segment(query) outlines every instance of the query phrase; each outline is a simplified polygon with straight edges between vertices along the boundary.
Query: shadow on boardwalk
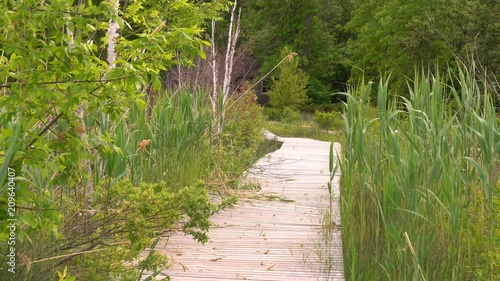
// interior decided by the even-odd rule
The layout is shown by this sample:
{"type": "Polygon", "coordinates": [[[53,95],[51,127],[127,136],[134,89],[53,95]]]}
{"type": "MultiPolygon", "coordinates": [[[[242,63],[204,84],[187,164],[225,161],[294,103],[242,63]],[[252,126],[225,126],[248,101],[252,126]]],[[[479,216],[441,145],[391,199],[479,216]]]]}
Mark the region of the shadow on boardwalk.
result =
{"type": "MultiPolygon", "coordinates": [[[[168,256],[171,265],[156,277],[160,279],[168,275],[173,280],[294,280],[300,281],[313,280],[344,280],[342,256],[342,246],[340,230],[340,213],[338,204],[339,190],[338,185],[339,175],[334,176],[333,189],[335,196],[333,203],[333,231],[326,233],[321,221],[329,208],[329,196],[326,185],[329,179],[328,163],[330,143],[300,138],[277,138],[284,143],[280,149],[261,158],[248,173],[247,179],[261,184],[262,188],[254,199],[243,199],[233,208],[223,211],[212,218],[213,226],[209,233],[210,241],[204,245],[198,244],[188,236],[177,233],[161,240],[156,247],[158,251],[168,256]]],[[[340,144],[335,144],[335,149],[340,153],[340,144]]],[[[273,136],[266,132],[266,137],[273,136]]]]}

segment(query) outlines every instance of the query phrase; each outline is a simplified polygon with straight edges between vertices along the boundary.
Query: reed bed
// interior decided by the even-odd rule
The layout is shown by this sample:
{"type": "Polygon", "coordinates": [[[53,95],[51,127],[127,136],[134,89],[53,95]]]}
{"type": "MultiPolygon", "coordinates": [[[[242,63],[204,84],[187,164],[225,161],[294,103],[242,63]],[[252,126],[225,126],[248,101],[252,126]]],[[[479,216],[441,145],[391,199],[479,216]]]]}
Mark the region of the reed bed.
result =
{"type": "Polygon", "coordinates": [[[500,238],[499,219],[500,197],[498,193],[498,181],[500,145],[500,131],[491,94],[465,67],[459,67],[457,72],[448,71],[444,76],[427,74],[423,71],[408,83],[408,95],[389,95],[389,79],[379,82],[376,101],[369,101],[370,94],[374,89],[372,82],[364,82],[349,91],[344,117],[345,137],[340,167],[342,173],[341,186],[341,204],[344,257],[346,280],[500,280],[500,238]],[[371,102],[376,102],[377,108],[371,107],[371,102]]]}
{"type": "Polygon", "coordinates": [[[100,131],[104,134],[109,132],[113,140],[114,150],[107,151],[96,165],[100,167],[101,174],[100,179],[110,179],[131,178],[133,182],[152,182],[166,181],[180,187],[188,185],[198,179],[206,179],[209,172],[211,144],[210,140],[211,126],[211,114],[201,95],[194,94],[187,92],[183,92],[177,95],[163,95],[158,98],[150,110],[145,110],[136,105],[130,108],[127,115],[114,123],[108,122],[106,115],[98,114],[94,115],[100,125],[100,131]]]}

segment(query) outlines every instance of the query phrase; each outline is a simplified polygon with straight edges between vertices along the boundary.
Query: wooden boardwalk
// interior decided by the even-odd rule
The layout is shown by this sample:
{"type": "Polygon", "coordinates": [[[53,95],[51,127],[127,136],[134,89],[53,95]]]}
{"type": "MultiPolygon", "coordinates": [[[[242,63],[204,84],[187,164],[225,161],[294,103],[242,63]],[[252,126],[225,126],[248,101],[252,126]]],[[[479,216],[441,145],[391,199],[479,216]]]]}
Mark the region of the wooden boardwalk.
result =
{"type": "MultiPolygon", "coordinates": [[[[330,203],[327,187],[329,176],[328,164],[330,143],[298,138],[278,138],[284,143],[280,149],[261,158],[248,173],[247,179],[261,184],[262,190],[244,196],[234,207],[223,211],[212,218],[213,226],[209,233],[210,241],[204,245],[197,243],[189,236],[177,233],[164,238],[157,244],[157,250],[168,256],[171,265],[155,278],[161,279],[168,275],[173,281],[194,280],[284,280],[288,281],[325,280],[344,280],[340,226],[339,195],[338,182],[340,175],[335,175],[333,185],[335,195],[332,206],[333,212],[333,230],[329,232],[322,226],[322,219],[329,208],[330,203]]],[[[340,153],[340,144],[335,144],[335,149],[340,153]]],[[[144,273],[143,279],[149,275],[144,273]]],[[[268,132],[265,137],[271,137],[268,132]]]]}

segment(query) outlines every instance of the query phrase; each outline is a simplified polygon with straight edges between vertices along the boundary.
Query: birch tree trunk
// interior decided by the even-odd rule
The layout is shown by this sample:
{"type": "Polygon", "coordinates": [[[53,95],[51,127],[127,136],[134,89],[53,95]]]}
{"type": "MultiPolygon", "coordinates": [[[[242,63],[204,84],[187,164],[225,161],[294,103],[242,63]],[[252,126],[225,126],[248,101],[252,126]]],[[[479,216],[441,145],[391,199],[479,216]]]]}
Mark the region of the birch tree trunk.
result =
{"type": "Polygon", "coordinates": [[[211,37],[210,41],[212,49],[212,60],[211,64],[212,70],[212,79],[213,85],[212,92],[210,95],[210,101],[212,106],[213,114],[213,120],[217,127],[217,132],[219,132],[218,111],[218,70],[215,40],[215,31],[216,25],[215,20],[212,20],[212,24],[211,37]]]}
{"type": "Polygon", "coordinates": [[[214,121],[216,124],[216,134],[219,135],[222,133],[223,124],[225,116],[225,107],[227,100],[231,93],[231,89],[232,73],[234,61],[234,56],[236,45],[240,32],[240,25],[241,7],[236,16],[237,1],[235,0],[231,12],[230,23],[228,33],[228,39],[225,57],[224,78],[222,88],[222,100],[219,101],[217,78],[218,80],[215,40],[214,36],[215,30],[215,21],[212,21],[212,35],[211,33],[212,55],[213,81],[214,87],[211,96],[211,101],[214,112],[214,121]]]}
{"type": "Polygon", "coordinates": [[[110,3],[110,10],[112,17],[110,18],[108,30],[107,35],[108,33],[107,61],[110,69],[114,68],[115,66],[116,55],[115,48],[116,43],[115,40],[118,36],[118,32],[119,26],[117,22],[113,20],[113,16],[118,16],[119,6],[119,0],[108,0],[110,3]]]}
{"type": "Polygon", "coordinates": [[[232,77],[232,72],[234,60],[234,55],[237,41],[239,36],[240,30],[240,23],[241,7],[239,10],[237,17],[236,27],[235,25],[235,13],[237,4],[236,0],[232,8],[229,28],[228,35],[228,40],[227,44],[225,60],[225,64],[223,88],[223,104],[225,104],[225,101],[230,94],[230,90],[232,77]]]}

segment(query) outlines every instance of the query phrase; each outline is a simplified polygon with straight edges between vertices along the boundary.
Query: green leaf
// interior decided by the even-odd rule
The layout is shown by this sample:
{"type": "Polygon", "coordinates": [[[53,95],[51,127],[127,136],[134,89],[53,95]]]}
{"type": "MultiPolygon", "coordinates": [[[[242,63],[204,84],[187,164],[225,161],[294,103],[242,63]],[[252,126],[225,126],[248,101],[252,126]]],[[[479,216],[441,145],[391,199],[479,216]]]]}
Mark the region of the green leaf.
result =
{"type": "Polygon", "coordinates": [[[113,150],[117,153],[122,156],[124,156],[124,154],[121,148],[120,148],[115,145],[113,145],[113,150]]]}
{"type": "MultiPolygon", "coordinates": [[[[0,169],[0,184],[4,183],[4,182],[9,171],[11,162],[19,148],[20,143],[18,138],[19,138],[21,127],[21,122],[22,118],[19,117],[17,121],[17,122],[14,123],[15,128],[15,132],[13,137],[11,139],[11,145],[10,145],[4,158],[4,161],[1,168],[0,169]]],[[[0,194],[4,193],[6,189],[6,186],[1,189],[0,194]]]]}
{"type": "Polygon", "coordinates": [[[157,279],[152,279],[159,275],[162,271],[163,270],[158,270],[156,271],[151,275],[149,276],[145,279],[143,280],[146,281],[152,281],[157,279]]]}
{"type": "Polygon", "coordinates": [[[489,200],[491,200],[490,190],[489,186],[489,182],[488,177],[485,171],[477,161],[469,157],[465,157],[465,159],[466,159],[473,164],[477,171],[481,180],[483,183],[484,187],[485,197],[489,200]]]}
{"type": "Polygon", "coordinates": [[[330,144],[329,155],[329,171],[331,175],[333,172],[334,159],[333,158],[334,145],[333,140],[330,144]]]}
{"type": "Polygon", "coordinates": [[[157,74],[151,74],[151,78],[153,89],[154,91],[158,91],[161,90],[161,83],[159,79],[159,75],[157,74]]]}
{"type": "Polygon", "coordinates": [[[206,59],[206,55],[202,48],[202,46],[199,46],[201,47],[197,49],[198,53],[198,54],[202,59],[206,59]]]}
{"type": "Polygon", "coordinates": [[[23,222],[32,228],[37,228],[39,224],[39,218],[36,216],[32,214],[28,214],[30,215],[21,216],[20,219],[23,222]]]}

